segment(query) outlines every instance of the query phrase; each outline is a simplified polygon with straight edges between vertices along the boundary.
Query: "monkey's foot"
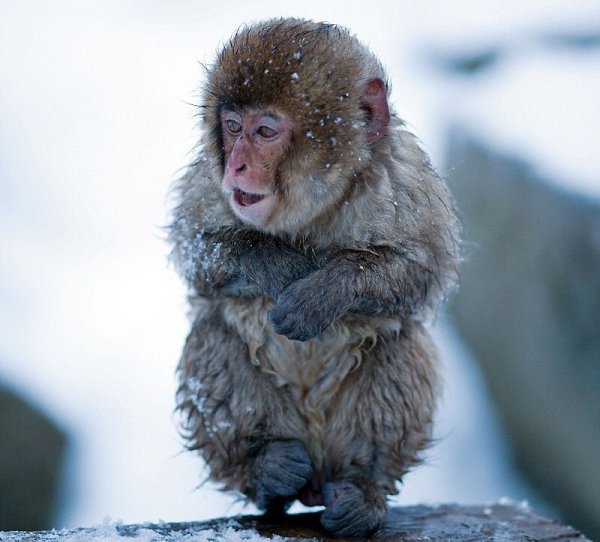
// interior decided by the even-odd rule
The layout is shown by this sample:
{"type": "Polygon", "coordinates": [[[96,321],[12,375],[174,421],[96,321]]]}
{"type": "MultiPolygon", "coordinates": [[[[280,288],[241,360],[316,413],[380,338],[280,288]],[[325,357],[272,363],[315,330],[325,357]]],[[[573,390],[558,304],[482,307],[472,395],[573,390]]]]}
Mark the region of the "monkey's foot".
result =
{"type": "Polygon", "coordinates": [[[379,527],[386,512],[386,504],[385,497],[381,491],[377,489],[375,485],[367,481],[362,484],[359,480],[355,483],[346,481],[326,483],[323,491],[326,510],[322,513],[320,521],[324,528],[337,537],[346,537],[357,538],[366,537],[374,533],[379,527]]]}
{"type": "Polygon", "coordinates": [[[279,514],[285,511],[287,507],[300,491],[311,479],[313,475],[313,466],[304,444],[298,440],[276,440],[267,443],[262,449],[256,461],[256,470],[257,478],[254,501],[257,506],[269,514],[279,514]]]}

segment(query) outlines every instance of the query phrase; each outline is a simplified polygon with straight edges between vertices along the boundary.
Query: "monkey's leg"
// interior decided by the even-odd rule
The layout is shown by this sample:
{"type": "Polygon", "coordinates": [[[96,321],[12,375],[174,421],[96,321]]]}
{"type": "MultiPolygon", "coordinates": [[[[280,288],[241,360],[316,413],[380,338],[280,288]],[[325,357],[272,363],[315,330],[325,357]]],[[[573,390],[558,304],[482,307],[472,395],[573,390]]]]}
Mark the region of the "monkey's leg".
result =
{"type": "Polygon", "coordinates": [[[327,427],[328,432],[326,454],[328,483],[324,487],[323,495],[327,508],[321,516],[321,524],[336,536],[368,536],[378,528],[386,513],[386,495],[397,493],[395,483],[420,459],[419,454],[430,442],[432,420],[437,392],[437,376],[435,371],[436,351],[427,333],[420,324],[408,323],[397,336],[380,336],[374,346],[363,351],[360,367],[348,376],[336,399],[327,427]]]}
{"type": "Polygon", "coordinates": [[[239,491],[255,502],[260,509],[272,513],[282,512],[313,475],[313,467],[302,439],[306,430],[292,401],[282,388],[275,387],[272,377],[252,362],[248,346],[230,324],[226,323],[219,309],[206,304],[198,316],[188,337],[178,371],[180,385],[177,396],[179,409],[184,415],[184,430],[189,439],[189,448],[201,452],[210,470],[210,478],[223,484],[227,489],[239,491]]]}

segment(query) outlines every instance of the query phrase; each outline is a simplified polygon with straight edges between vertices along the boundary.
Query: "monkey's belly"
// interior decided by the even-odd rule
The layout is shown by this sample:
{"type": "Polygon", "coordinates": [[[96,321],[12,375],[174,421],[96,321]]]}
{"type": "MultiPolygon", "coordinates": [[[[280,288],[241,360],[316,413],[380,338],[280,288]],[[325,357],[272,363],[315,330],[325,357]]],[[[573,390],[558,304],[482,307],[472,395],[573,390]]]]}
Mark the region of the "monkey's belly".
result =
{"type": "Polygon", "coordinates": [[[275,333],[268,318],[268,311],[273,305],[269,300],[227,300],[223,313],[228,324],[233,327],[248,346],[251,363],[264,373],[273,385],[281,390],[283,396],[288,396],[289,408],[294,408],[302,420],[306,431],[305,441],[316,465],[326,463],[325,452],[329,445],[327,440],[336,436],[327,435],[327,428],[333,410],[351,374],[359,369],[361,364],[381,337],[396,335],[400,332],[401,325],[398,319],[360,315],[347,315],[331,325],[318,337],[305,342],[293,341],[275,333]]]}
{"type": "Polygon", "coordinates": [[[290,340],[283,336],[275,333],[268,317],[269,310],[274,306],[271,300],[262,297],[250,300],[228,299],[222,303],[223,315],[228,325],[237,331],[243,342],[248,346],[251,363],[272,375],[278,387],[288,386],[303,391],[302,395],[305,401],[308,396],[328,395],[336,385],[342,383],[345,377],[359,365],[365,352],[369,351],[381,336],[397,335],[401,329],[401,324],[398,318],[349,314],[329,326],[320,336],[305,342],[290,340]]]}

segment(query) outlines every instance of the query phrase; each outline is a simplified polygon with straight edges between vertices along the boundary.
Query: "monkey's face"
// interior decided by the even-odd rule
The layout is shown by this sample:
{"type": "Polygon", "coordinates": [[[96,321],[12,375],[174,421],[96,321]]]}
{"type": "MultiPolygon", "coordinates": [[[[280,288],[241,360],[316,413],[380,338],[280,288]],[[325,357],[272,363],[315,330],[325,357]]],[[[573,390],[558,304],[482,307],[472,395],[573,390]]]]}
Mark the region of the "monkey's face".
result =
{"type": "Polygon", "coordinates": [[[280,165],[290,147],[292,139],[292,124],[284,115],[265,109],[246,111],[236,111],[224,109],[221,113],[221,129],[223,140],[224,173],[222,183],[222,188],[234,213],[244,222],[260,228],[268,223],[278,203],[279,196],[276,188],[276,179],[280,165]]]}
{"type": "Polygon", "coordinates": [[[245,224],[272,234],[301,235],[318,234],[319,224],[335,214],[370,161],[373,145],[385,134],[390,120],[384,71],[378,60],[345,30],[329,25],[307,21],[276,19],[241,29],[223,49],[210,69],[203,92],[202,115],[204,134],[203,145],[213,164],[223,192],[233,212],[245,224]]]}

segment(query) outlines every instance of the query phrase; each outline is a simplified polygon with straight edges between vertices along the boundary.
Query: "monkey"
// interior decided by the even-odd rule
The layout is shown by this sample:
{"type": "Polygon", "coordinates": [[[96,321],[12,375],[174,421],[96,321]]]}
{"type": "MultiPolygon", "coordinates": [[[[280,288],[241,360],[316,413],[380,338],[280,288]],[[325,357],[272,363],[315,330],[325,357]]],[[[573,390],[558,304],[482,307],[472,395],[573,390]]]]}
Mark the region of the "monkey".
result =
{"type": "Polygon", "coordinates": [[[460,226],[452,197],[417,140],[390,106],[390,85],[379,59],[344,26],[286,17],[248,24],[238,29],[207,68],[200,103],[201,134],[196,158],[173,185],[174,202],[168,230],[174,264],[188,285],[192,324],[178,367],[177,407],[187,448],[203,455],[211,479],[252,502],[265,513],[280,518],[295,499],[309,506],[325,506],[319,518],[323,529],[337,537],[363,537],[375,533],[385,519],[388,495],[398,494],[398,483],[432,442],[432,423],[439,390],[438,354],[427,327],[458,278],[460,226]]]}

